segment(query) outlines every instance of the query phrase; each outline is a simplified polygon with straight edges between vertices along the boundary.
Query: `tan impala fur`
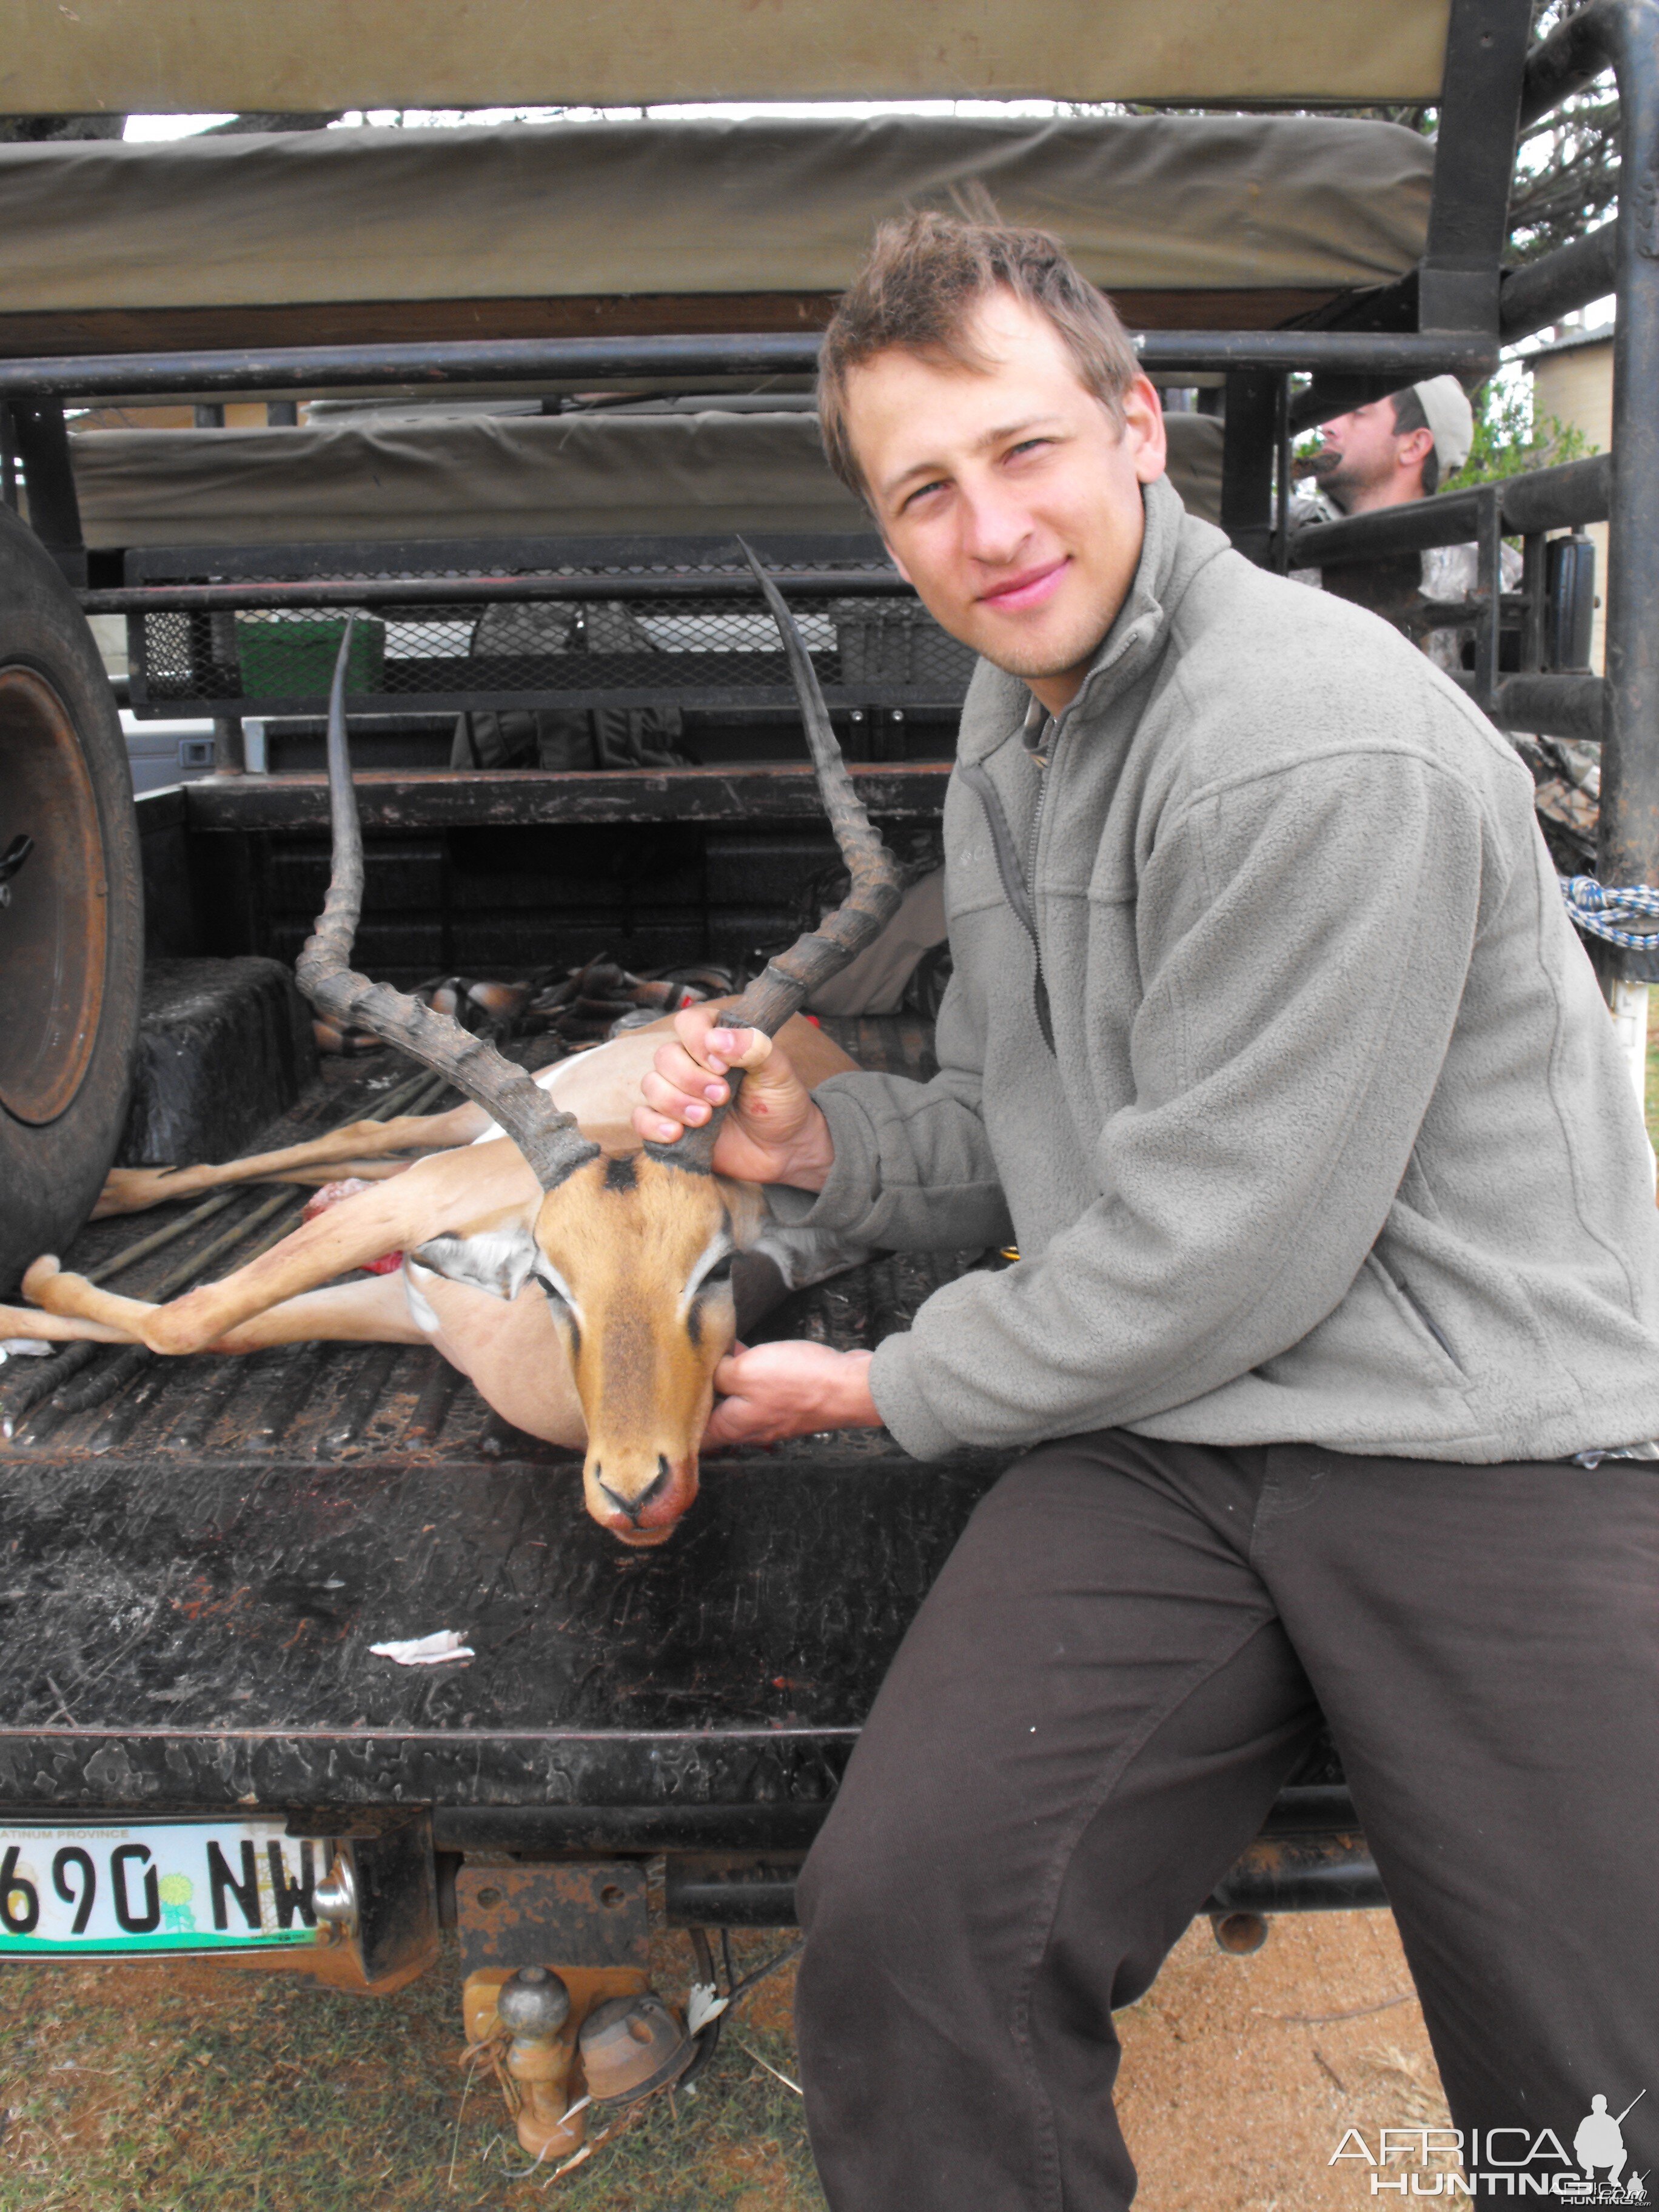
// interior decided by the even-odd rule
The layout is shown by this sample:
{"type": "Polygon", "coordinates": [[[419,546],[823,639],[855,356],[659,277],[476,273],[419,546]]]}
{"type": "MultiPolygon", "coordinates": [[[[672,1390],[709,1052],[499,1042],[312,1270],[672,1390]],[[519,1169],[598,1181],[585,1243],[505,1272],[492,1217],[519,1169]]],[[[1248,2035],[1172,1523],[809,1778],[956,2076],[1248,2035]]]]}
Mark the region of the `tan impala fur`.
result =
{"type": "MultiPolygon", "coordinates": [[[[216,1164],[111,1170],[91,1217],[94,1221],[233,1185],[259,1182],[319,1184],[350,1176],[367,1180],[401,1174],[408,1161],[386,1156],[431,1152],[473,1144],[494,1127],[484,1108],[467,1102],[441,1114],[356,1122],[293,1146],[216,1164]]],[[[538,1072],[534,1080],[607,1150],[632,1151],[638,1146],[629,1116],[641,1079],[672,1018],[665,1017],[538,1072]]],[[[788,1025],[789,1055],[809,1088],[854,1063],[814,1024],[797,1017],[788,1025]]],[[[736,1003],[726,998],[708,1002],[717,1008],[736,1003]]]]}
{"type": "MultiPolygon", "coordinates": [[[[234,1181],[309,1180],[369,1163],[381,1176],[226,1278],[159,1306],[106,1291],[43,1255],[22,1285],[43,1314],[0,1316],[0,1334],[125,1338],[169,1356],[210,1348],[234,1353],[304,1337],[433,1342],[514,1425],[561,1445],[586,1442],[585,1492],[589,1513],[630,1545],[660,1543],[696,1494],[698,1448],[712,1402],[714,1372],[736,1332],[735,1268],[741,1255],[772,1295],[864,1256],[824,1233],[787,1226],[763,1191],[714,1176],[711,1164],[724,1106],[671,1146],[636,1143],[629,1117],[657,1040],[643,1028],[532,1079],[447,1014],[356,971],[349,963],[363,897],[365,856],[353,785],[344,701],[355,615],[347,617],[329,697],[328,760],[333,853],[328,896],[295,974],[320,1015],[403,1046],[475,1102],[445,1115],[354,1126],[324,1139],[216,1169],[131,1172],[112,1179],[100,1211],[119,1212],[234,1181]],[[394,1250],[404,1254],[402,1277],[323,1288],[394,1250]],[[445,1146],[408,1165],[389,1156],[432,1145],[445,1146]]],[[[766,966],[731,1007],[733,1025],[753,1030],[766,1051],[780,1035],[810,1083],[853,1063],[798,1013],[814,990],[871,942],[899,904],[901,881],[843,763],[809,653],[773,581],[746,546],[741,549],[778,626],[823,805],[848,873],[848,896],[766,966]]]]}
{"type": "MultiPolygon", "coordinates": [[[[712,1401],[712,1374],[735,1332],[730,1261],[766,1233],[770,1216],[759,1189],[659,1163],[640,1151],[629,1116],[666,1021],[636,1030],[541,1072],[535,1079],[605,1151],[545,1196],[518,1149],[478,1107],[350,1127],[297,1146],[207,1169],[114,1170],[100,1212],[124,1212],[229,1183],[323,1181],[361,1163],[388,1178],[336,1204],[242,1269],[159,1307],[102,1289],[42,1258],[28,1272],[23,1289],[41,1310],[0,1310],[0,1335],[144,1343],[158,1353],[243,1352],[301,1340],[431,1342],[514,1427],[571,1449],[594,1439],[585,1473],[586,1504],[595,1518],[632,1545],[661,1542],[696,1496],[698,1445],[712,1401]],[[332,1279],[392,1249],[405,1253],[403,1273],[341,1285],[332,1279]],[[410,1164],[374,1155],[436,1145],[447,1146],[410,1164]]],[[[814,1025],[797,1017],[780,1034],[809,1084],[855,1064],[814,1025]]]]}

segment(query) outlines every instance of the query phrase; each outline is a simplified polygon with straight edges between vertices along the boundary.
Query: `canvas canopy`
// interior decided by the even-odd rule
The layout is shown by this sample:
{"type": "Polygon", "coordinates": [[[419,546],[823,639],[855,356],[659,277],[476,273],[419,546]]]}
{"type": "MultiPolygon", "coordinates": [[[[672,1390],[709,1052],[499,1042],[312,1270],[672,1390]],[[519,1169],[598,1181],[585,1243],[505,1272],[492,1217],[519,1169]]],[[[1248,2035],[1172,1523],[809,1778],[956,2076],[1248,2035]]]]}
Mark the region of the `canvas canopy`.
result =
{"type": "Polygon", "coordinates": [[[1316,295],[1397,278],[1422,254],[1433,149],[1419,134],[1384,122],[1308,118],[1149,116],[1020,121],[902,117],[858,122],[595,122],[446,131],[362,130],[131,143],[95,142],[0,146],[0,327],[20,318],[379,301],[537,301],[699,295],[833,295],[850,281],[878,220],[908,206],[949,206],[953,186],[982,183],[1007,218],[1054,228],[1092,280],[1111,291],[1251,289],[1316,295]]]}
{"type": "MultiPolygon", "coordinates": [[[[471,416],[269,430],[87,430],[70,442],[87,542],[94,548],[509,536],[610,536],[868,530],[870,518],[827,469],[811,414],[735,414],[713,410],[699,414],[471,416]]],[[[1196,513],[1218,520],[1222,427],[1215,417],[1171,416],[1171,478],[1196,513]]]]}
{"type": "Polygon", "coordinates": [[[475,0],[444,8],[386,0],[14,0],[0,56],[0,109],[13,112],[306,111],[506,105],[1038,94],[1079,100],[1376,101],[1434,99],[1440,90],[1449,0],[773,0],[762,10],[750,0],[632,0],[625,10],[579,0],[475,0]]]}

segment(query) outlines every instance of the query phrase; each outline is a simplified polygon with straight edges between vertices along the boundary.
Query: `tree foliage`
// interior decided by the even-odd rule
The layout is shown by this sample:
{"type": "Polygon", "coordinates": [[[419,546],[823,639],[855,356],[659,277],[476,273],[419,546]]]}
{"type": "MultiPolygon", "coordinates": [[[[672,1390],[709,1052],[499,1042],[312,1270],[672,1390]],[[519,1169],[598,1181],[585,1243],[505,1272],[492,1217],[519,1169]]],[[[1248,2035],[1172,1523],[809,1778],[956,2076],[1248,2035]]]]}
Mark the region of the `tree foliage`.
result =
{"type": "MultiPolygon", "coordinates": [[[[1620,103],[1609,73],[1522,132],[1518,149],[1510,211],[1510,260],[1527,262],[1578,238],[1610,217],[1617,200],[1619,184],[1620,103]]],[[[1587,3],[1587,0],[1534,0],[1534,33],[1540,38],[1587,3]]]]}
{"type": "Polygon", "coordinates": [[[1582,429],[1553,416],[1534,419],[1529,380],[1492,378],[1473,396],[1474,434],[1470,453],[1462,467],[1442,481],[1441,492],[1455,491],[1589,456],[1593,450],[1582,429]]]}

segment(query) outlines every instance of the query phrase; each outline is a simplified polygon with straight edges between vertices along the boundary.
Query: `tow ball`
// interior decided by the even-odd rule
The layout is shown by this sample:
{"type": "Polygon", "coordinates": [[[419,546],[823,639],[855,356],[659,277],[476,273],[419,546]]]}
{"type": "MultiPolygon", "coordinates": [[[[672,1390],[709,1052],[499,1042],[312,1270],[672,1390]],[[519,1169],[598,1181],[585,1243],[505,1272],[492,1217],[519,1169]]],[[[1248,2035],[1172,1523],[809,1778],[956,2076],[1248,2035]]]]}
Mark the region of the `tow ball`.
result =
{"type": "Polygon", "coordinates": [[[500,2028],[511,2037],[503,2063],[507,2075],[518,2089],[517,2130],[522,2148],[537,2160],[574,2151],[581,2143],[585,2131],[580,2113],[568,2119],[569,2078],[574,2055],[574,2034],[570,2031],[571,1996],[564,1980],[545,1967],[520,1967],[497,1994],[496,2013],[500,2028]]]}
{"type": "Polygon", "coordinates": [[[505,1976],[487,1972],[469,1976],[464,1995],[470,2056],[489,2053],[501,2075],[523,2151],[538,2162],[573,2154],[584,2144],[590,2108],[617,2109],[672,2083],[687,2071],[699,2048],[674,2009],[648,1987],[606,1995],[604,1984],[617,1978],[604,1970],[568,1969],[563,1973],[530,1965],[505,1976]]]}
{"type": "MultiPolygon", "coordinates": [[[[470,1852],[455,1877],[456,1924],[462,1959],[466,2066],[488,2064],[500,2084],[526,2155],[555,2165],[611,2132],[623,2109],[689,2077],[698,2059],[711,2057],[719,2022],[694,2037],[682,2014],[653,1990],[647,1877],[643,1863],[629,1860],[528,1862],[485,1851],[470,1852]]],[[[716,1978],[705,1944],[698,1960],[705,1984],[716,1978]]]]}

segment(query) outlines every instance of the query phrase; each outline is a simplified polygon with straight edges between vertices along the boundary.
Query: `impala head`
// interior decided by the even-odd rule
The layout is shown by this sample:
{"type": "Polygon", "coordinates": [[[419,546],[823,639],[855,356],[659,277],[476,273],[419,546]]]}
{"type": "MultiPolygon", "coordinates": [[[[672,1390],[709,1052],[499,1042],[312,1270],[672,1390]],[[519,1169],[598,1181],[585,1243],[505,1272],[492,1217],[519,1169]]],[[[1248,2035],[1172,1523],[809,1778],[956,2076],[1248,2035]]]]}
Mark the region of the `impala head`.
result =
{"type": "Polygon", "coordinates": [[[732,1270],[755,1208],[747,1194],[710,1175],[688,1172],[642,1152],[593,1162],[544,1199],[536,1221],[537,1273],[566,1345],[590,1434],[583,1480],[587,1510],[623,1540],[636,1546],[661,1543],[696,1496],[700,1441],[712,1406],[714,1372],[736,1334],[732,1270]]]}
{"type": "MultiPolygon", "coordinates": [[[[586,1424],[586,1499],[591,1515],[630,1546],[660,1544],[696,1496],[699,1442],[712,1404],[714,1371],[734,1336],[733,1261],[759,1224],[754,1194],[714,1176],[710,1165],[720,1115],[672,1146],[608,1157],[520,1070],[449,1017],[350,970],[349,960],[362,902],[364,863],[346,741],[343,690],[351,626],[348,622],[331,689],[328,749],[335,865],[325,907],[295,967],[299,983],[319,1011],[380,1036],[426,1062],[487,1110],[518,1145],[543,1188],[536,1210],[464,1238],[438,1237],[413,1253],[416,1262],[509,1299],[538,1283],[562,1334],[586,1424]]],[[[867,818],[842,759],[809,657],[775,585],[743,547],[777,623],[799,699],[821,794],[853,880],[845,903],[770,963],[728,1012],[729,1023],[775,1034],[815,988],[853,958],[883,927],[901,896],[896,869],[867,818]]]]}

